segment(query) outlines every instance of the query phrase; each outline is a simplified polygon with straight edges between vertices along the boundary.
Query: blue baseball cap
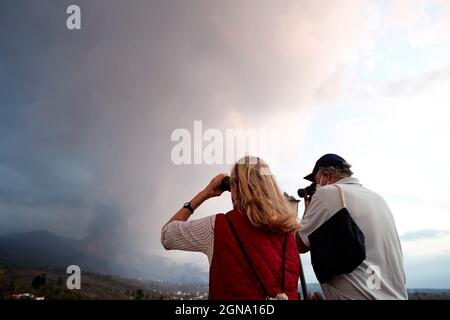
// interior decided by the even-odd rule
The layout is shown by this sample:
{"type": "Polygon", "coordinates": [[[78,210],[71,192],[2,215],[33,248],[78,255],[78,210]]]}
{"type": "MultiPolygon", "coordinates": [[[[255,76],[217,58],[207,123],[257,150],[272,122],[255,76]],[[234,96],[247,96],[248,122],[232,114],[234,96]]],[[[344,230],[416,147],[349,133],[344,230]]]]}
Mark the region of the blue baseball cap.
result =
{"type": "Polygon", "coordinates": [[[331,166],[338,167],[351,167],[351,165],[350,164],[346,162],[346,160],[339,156],[335,154],[326,154],[320,158],[317,161],[312,172],[308,175],[303,178],[312,182],[316,182],[314,178],[318,171],[320,167],[327,167],[331,166]]]}

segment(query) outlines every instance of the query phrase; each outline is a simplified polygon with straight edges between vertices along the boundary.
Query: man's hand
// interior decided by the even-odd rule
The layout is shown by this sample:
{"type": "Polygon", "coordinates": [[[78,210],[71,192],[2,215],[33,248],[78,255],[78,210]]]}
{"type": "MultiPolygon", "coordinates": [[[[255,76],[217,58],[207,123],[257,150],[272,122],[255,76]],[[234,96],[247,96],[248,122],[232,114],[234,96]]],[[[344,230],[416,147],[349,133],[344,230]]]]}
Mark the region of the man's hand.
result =
{"type": "Polygon", "coordinates": [[[205,188],[203,191],[208,198],[220,196],[223,192],[224,191],[220,189],[220,185],[223,179],[224,179],[226,175],[224,174],[220,174],[216,176],[215,176],[205,188]]]}
{"type": "Polygon", "coordinates": [[[304,202],[305,210],[306,211],[309,205],[311,200],[310,197],[311,196],[307,196],[304,198],[304,202]]]}

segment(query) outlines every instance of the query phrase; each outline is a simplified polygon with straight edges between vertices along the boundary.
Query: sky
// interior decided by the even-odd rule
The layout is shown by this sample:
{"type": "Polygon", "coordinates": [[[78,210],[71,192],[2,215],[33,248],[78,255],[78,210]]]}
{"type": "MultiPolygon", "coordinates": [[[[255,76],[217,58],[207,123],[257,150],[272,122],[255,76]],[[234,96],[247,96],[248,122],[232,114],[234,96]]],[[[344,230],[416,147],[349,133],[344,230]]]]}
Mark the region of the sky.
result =
{"type": "MultiPolygon", "coordinates": [[[[164,251],[160,242],[160,228],[183,204],[204,188],[215,174],[230,171],[231,164],[175,164],[171,153],[177,142],[171,138],[175,130],[186,129],[192,136],[192,147],[194,151],[194,121],[201,121],[204,132],[210,128],[223,135],[229,129],[269,129],[277,132],[276,158],[269,162],[281,188],[292,195],[309,183],[301,178],[309,173],[320,156],[332,152],[345,157],[364,186],[382,195],[391,207],[402,243],[408,287],[450,288],[450,169],[446,144],[450,131],[450,1],[436,0],[246,1],[120,1],[116,0],[74,1],[0,1],[0,235],[44,229],[67,237],[96,239],[101,245],[96,249],[113,256],[132,247],[142,253],[155,254],[180,263],[193,263],[207,271],[207,258],[199,253],[164,251]],[[81,7],[81,30],[68,30],[66,8],[75,3],[81,7]]],[[[195,214],[195,218],[231,210],[229,193],[204,203],[195,214]]],[[[316,282],[308,255],[302,255],[307,281],[316,282]]]]}

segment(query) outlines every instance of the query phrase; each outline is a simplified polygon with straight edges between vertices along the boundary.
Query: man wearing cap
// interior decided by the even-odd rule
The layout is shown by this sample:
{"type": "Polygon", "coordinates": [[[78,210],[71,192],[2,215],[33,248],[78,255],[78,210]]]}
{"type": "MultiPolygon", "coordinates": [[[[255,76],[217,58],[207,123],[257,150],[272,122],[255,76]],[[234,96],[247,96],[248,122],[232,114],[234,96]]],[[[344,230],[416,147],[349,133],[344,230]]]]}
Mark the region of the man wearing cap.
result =
{"type": "Polygon", "coordinates": [[[317,161],[312,172],[304,178],[316,184],[316,191],[310,200],[305,198],[305,211],[297,237],[298,248],[300,253],[311,251],[311,259],[316,276],[320,282],[325,299],[407,299],[406,283],[401,245],[392,214],[387,204],[381,196],[362,186],[358,179],[352,177],[351,165],[346,162],[343,158],[335,154],[326,154],[317,161]]]}

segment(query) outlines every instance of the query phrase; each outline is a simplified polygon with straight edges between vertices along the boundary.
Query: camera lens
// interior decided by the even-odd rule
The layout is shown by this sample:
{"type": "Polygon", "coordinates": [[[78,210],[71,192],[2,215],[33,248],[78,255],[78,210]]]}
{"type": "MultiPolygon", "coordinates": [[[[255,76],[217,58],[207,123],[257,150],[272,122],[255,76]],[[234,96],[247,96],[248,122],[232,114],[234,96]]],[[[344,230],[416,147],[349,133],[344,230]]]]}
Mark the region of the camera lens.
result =
{"type": "Polygon", "coordinates": [[[308,186],[305,188],[300,188],[297,193],[300,198],[310,197],[315,193],[316,187],[316,183],[312,183],[312,184],[308,186]]]}
{"type": "Polygon", "coordinates": [[[304,198],[306,194],[306,193],[305,189],[301,188],[297,190],[299,191],[297,192],[299,197],[302,198],[304,198]]]}

